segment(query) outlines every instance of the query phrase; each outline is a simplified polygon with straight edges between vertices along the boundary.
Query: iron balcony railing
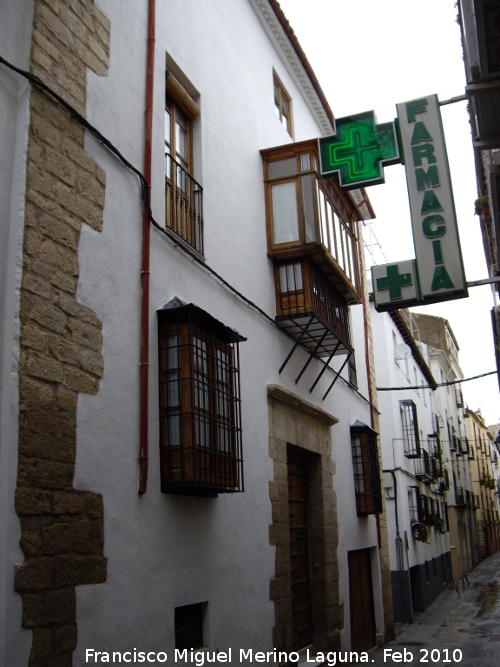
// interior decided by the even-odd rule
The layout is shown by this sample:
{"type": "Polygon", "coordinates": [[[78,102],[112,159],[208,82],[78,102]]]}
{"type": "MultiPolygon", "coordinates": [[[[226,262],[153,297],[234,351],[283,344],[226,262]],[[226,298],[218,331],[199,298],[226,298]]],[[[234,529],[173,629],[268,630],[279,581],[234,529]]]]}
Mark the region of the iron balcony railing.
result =
{"type": "Polygon", "coordinates": [[[425,482],[429,482],[433,480],[436,476],[436,471],[434,458],[429,456],[428,452],[422,448],[420,458],[415,460],[415,474],[417,478],[421,479],[425,482]]]}
{"type": "Polygon", "coordinates": [[[419,459],[421,455],[421,451],[419,433],[417,414],[417,409],[415,404],[411,399],[400,401],[400,404],[404,447],[404,453],[407,458],[419,459]]]}
{"type": "MultiPolygon", "coordinates": [[[[345,344],[350,347],[349,313],[347,304],[341,293],[310,258],[302,258],[291,263],[275,265],[276,297],[276,305],[277,319],[282,320],[306,314],[314,315],[319,320],[345,344]]],[[[324,335],[323,327],[316,326],[316,336],[318,340],[324,335]]],[[[343,345],[338,353],[345,353],[343,345]]]]}
{"type": "Polygon", "coordinates": [[[456,505],[461,505],[459,506],[465,505],[465,496],[463,487],[455,487],[455,497],[456,505]]]}
{"type": "Polygon", "coordinates": [[[169,154],[165,154],[165,195],[166,225],[183,239],[193,248],[201,254],[204,254],[203,235],[203,187],[169,154]]]}

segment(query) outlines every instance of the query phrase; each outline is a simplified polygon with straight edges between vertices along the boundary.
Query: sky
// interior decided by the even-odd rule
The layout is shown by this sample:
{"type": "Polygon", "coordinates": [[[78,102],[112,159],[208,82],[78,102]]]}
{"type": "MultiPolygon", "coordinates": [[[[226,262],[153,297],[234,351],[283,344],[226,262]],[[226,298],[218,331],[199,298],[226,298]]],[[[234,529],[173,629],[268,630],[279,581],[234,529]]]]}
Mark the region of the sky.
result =
{"type": "MultiPolygon", "coordinates": [[[[336,117],[373,110],[379,122],[388,122],[396,118],[396,104],[436,93],[440,101],[463,95],[465,83],[464,67],[455,0],[421,0],[417,3],[402,0],[280,0],[280,4],[303,48],[336,117]]],[[[474,213],[474,201],[478,197],[468,114],[465,101],[441,107],[467,282],[488,277],[478,217],[474,213]]],[[[448,320],[459,344],[461,365],[465,379],[496,369],[491,325],[492,291],[490,285],[470,288],[468,298],[416,308],[415,311],[441,316],[448,320]]],[[[414,258],[414,252],[405,175],[402,164],[385,168],[385,184],[367,188],[377,218],[364,231],[365,242],[372,243],[373,256],[378,264],[414,258]]],[[[500,423],[500,397],[496,374],[481,379],[463,383],[462,388],[468,407],[473,410],[480,408],[488,424],[500,423]]]]}

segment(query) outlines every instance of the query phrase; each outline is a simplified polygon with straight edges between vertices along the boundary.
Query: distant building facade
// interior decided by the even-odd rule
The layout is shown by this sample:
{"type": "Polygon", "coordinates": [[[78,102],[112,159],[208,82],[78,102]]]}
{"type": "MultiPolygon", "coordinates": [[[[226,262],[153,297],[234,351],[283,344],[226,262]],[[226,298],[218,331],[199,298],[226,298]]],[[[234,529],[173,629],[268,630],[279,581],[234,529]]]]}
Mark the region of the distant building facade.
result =
{"type": "Polygon", "coordinates": [[[383,467],[389,534],[394,613],[398,622],[412,622],[414,612],[424,610],[440,593],[445,585],[453,580],[448,505],[453,493],[453,485],[447,463],[449,455],[448,441],[444,436],[442,420],[436,400],[436,376],[430,367],[427,346],[418,342],[412,329],[412,313],[404,310],[390,313],[372,313],[379,399],[383,467]]]}
{"type": "Polygon", "coordinates": [[[476,512],[478,534],[479,558],[483,559],[497,552],[500,548],[500,526],[499,515],[497,467],[498,463],[498,452],[497,447],[480,411],[472,411],[467,408],[465,412],[467,435],[469,443],[470,462],[474,486],[474,505],[476,512]]]}

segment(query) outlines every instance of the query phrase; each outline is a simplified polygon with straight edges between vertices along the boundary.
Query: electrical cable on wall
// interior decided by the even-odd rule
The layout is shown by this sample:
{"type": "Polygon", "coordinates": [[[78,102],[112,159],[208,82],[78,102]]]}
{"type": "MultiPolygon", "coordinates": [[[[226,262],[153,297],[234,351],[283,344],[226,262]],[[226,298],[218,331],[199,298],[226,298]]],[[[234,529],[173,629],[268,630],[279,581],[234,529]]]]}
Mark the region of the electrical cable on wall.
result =
{"type": "MultiPolygon", "coordinates": [[[[182,244],[177,242],[172,233],[170,233],[155,220],[152,212],[150,200],[150,185],[142,172],[135,167],[122,154],[104,135],[73,107],[35,75],[27,71],[18,68],[0,56],[0,63],[36,85],[53,98],[79,123],[139,178],[141,185],[142,201],[152,225],[174,244],[176,248],[180,249],[195,262],[209,272],[223,285],[250,307],[255,310],[273,325],[277,326],[275,320],[256,304],[241,293],[205,262],[200,259],[182,244]]],[[[344,378],[340,375],[340,380],[352,391],[357,394],[360,398],[378,412],[377,408],[364,396],[344,378]]],[[[328,367],[329,372],[335,373],[334,369],[328,367]]],[[[287,332],[283,332],[289,337],[293,339],[287,332]]]]}

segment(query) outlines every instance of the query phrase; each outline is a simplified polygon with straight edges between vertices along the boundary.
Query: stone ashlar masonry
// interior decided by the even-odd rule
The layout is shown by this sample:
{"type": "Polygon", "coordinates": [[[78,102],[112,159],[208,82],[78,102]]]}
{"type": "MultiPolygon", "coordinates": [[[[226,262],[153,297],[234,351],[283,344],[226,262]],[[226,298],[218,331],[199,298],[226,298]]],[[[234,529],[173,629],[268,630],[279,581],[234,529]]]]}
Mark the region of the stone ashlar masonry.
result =
{"type": "MultiPolygon", "coordinates": [[[[76,411],[79,392],[96,395],[103,372],[101,349],[101,323],[94,311],[75,300],[79,273],[78,250],[80,230],[83,223],[101,231],[105,189],[105,173],[84,150],[84,129],[47,95],[32,86],[27,164],[23,266],[20,302],[19,423],[18,473],[15,505],[21,526],[21,544],[26,560],[16,568],[15,587],[22,597],[23,614],[22,625],[34,631],[29,667],[70,667],[77,638],[75,586],[106,581],[106,560],[103,555],[103,504],[101,495],[72,488],[76,453],[76,411]]],[[[35,0],[32,40],[31,70],[81,113],[85,115],[87,67],[104,76],[108,68],[109,23],[90,0],[35,0]]]]}
{"type": "Polygon", "coordinates": [[[270,544],[276,547],[275,556],[275,575],[270,583],[270,598],[275,608],[275,625],[273,629],[273,646],[278,650],[293,651],[293,642],[290,555],[290,536],[288,494],[287,447],[291,444],[309,453],[309,494],[311,545],[311,560],[315,565],[312,579],[311,598],[313,613],[313,642],[316,649],[322,651],[340,650],[340,632],[344,625],[344,610],[339,597],[339,574],[337,554],[338,536],[337,503],[333,484],[335,465],[332,459],[332,440],[330,429],[338,420],[322,410],[304,401],[290,392],[275,385],[269,385],[268,391],[269,433],[269,454],[273,462],[274,474],[269,486],[273,522],[269,529],[270,544]]]}

